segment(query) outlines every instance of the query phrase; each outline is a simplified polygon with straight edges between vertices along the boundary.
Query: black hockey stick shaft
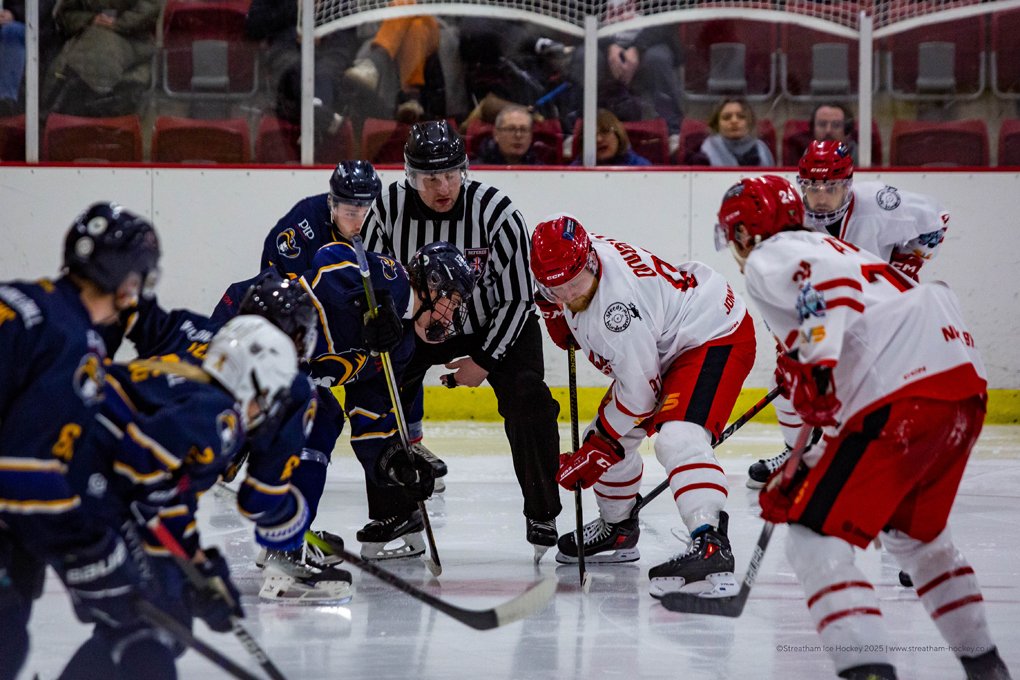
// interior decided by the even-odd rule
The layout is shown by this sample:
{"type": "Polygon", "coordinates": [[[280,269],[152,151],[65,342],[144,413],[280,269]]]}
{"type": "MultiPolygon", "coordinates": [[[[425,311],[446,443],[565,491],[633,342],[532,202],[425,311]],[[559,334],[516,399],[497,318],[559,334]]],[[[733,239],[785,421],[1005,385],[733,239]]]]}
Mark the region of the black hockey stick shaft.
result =
{"type": "MultiPolygon", "coordinates": [[[[414,458],[410,447],[407,426],[400,399],[399,388],[389,352],[382,352],[380,355],[401,442],[408,456],[414,458]]],[[[369,265],[360,234],[354,234],[352,240],[369,308],[369,314],[374,318],[377,313],[376,296],[372,285],[369,265]]],[[[424,501],[418,501],[417,505],[422,516],[431,559],[425,562],[433,576],[439,576],[442,572],[442,566],[436,545],[432,527],[424,501]]]]}
{"type": "MultiPolygon", "coordinates": [[[[158,515],[146,520],[136,511],[136,516],[168,551],[191,583],[200,590],[214,586],[209,583],[209,579],[199,571],[184,549],[173,535],[160,520],[158,515]]],[[[260,665],[269,677],[273,680],[286,680],[286,678],[236,616],[231,616],[232,631],[245,649],[260,665]]]]}
{"type": "MultiPolygon", "coordinates": [[[[757,415],[781,393],[780,388],[776,386],[722,432],[717,440],[711,444],[713,448],[717,447],[749,421],[757,415]]],[[[631,517],[635,516],[653,499],[662,493],[669,485],[668,477],[658,485],[647,495],[642,498],[632,511],[631,517]]]]}
{"type": "MultiPolygon", "coordinates": [[[[572,344],[568,348],[568,385],[571,428],[571,437],[572,451],[577,452],[580,446],[578,405],[575,349],[572,344]]],[[[585,576],[585,563],[583,533],[583,525],[582,488],[579,481],[574,488],[576,524],[575,544],[576,542],[579,576],[579,583],[583,588],[585,576]]]]}
{"type": "MultiPolygon", "coordinates": [[[[666,609],[687,613],[732,617],[740,616],[749,597],[751,589],[754,584],[775,526],[771,521],[765,521],[758,539],[739,592],[734,597],[708,598],[690,593],[673,592],[665,594],[660,600],[666,609]]],[[[785,493],[791,484],[804,452],[808,448],[813,428],[808,426],[803,426],[798,434],[797,440],[789,458],[785,464],[779,482],[781,488],[785,493]]]]}
{"type": "Polygon", "coordinates": [[[257,676],[249,672],[227,657],[206,643],[196,637],[187,627],[152,603],[140,598],[135,604],[136,609],[141,618],[153,626],[167,632],[183,645],[192,649],[231,676],[240,680],[258,680],[257,676]]]}
{"type": "Polygon", "coordinates": [[[553,597],[556,589],[556,579],[551,577],[544,579],[533,585],[523,593],[502,604],[490,609],[476,610],[459,607],[423,591],[405,580],[354,553],[342,549],[338,552],[346,561],[391,586],[468,626],[477,630],[487,630],[502,626],[527,617],[543,609],[553,597]]]}

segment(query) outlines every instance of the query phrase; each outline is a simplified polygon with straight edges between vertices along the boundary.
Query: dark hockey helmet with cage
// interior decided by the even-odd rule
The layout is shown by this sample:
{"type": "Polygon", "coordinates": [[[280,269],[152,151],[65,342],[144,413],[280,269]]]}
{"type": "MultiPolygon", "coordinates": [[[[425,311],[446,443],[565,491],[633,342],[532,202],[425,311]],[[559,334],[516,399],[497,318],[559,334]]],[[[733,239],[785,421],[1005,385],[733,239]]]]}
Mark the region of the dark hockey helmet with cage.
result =
{"type": "Polygon", "coordinates": [[[435,320],[426,328],[426,337],[434,343],[462,333],[476,281],[476,275],[467,262],[460,250],[449,242],[439,241],[420,248],[412,257],[407,268],[410,283],[421,302],[415,321],[424,313],[434,310],[441,299],[453,300],[456,294],[460,302],[449,327],[435,320]]]}
{"type": "Polygon", "coordinates": [[[92,282],[103,292],[114,293],[133,272],[140,276],[140,292],[145,296],[151,295],[158,277],[158,262],[161,254],[158,237],[152,224],[146,219],[113,202],[96,202],[80,214],[71,225],[65,239],[63,266],[66,272],[92,282]]]}
{"type": "Polygon", "coordinates": [[[346,160],[338,163],[330,178],[330,185],[329,198],[332,206],[339,203],[363,206],[370,205],[382,191],[382,183],[375,169],[371,163],[365,160],[346,160]]]}
{"type": "Polygon", "coordinates": [[[284,278],[273,268],[265,270],[257,277],[240,303],[238,310],[238,314],[255,314],[266,318],[286,333],[293,340],[300,359],[309,360],[317,340],[317,314],[305,290],[298,282],[284,278]]]}
{"type": "Polygon", "coordinates": [[[715,234],[716,249],[720,250],[733,243],[738,262],[746,258],[746,253],[761,241],[783,231],[803,228],[804,208],[799,195],[790,182],[780,176],[764,175],[756,178],[744,179],[730,187],[725,194],[719,211],[715,234]]]}

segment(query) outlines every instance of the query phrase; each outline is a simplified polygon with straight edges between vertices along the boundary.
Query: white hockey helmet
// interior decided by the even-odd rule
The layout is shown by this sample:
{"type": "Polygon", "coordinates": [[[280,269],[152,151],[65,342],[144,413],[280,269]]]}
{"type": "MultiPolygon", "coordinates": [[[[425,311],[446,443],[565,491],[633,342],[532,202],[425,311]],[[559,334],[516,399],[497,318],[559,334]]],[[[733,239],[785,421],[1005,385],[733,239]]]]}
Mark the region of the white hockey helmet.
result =
{"type": "Polygon", "coordinates": [[[289,395],[289,389],[298,371],[297,355],[293,341],[283,331],[261,316],[245,314],[232,318],[215,334],[210,343],[203,364],[203,369],[235,397],[241,408],[242,421],[247,431],[257,427],[283,403],[289,395]],[[251,418],[249,406],[253,403],[258,406],[258,414],[251,418]]]}

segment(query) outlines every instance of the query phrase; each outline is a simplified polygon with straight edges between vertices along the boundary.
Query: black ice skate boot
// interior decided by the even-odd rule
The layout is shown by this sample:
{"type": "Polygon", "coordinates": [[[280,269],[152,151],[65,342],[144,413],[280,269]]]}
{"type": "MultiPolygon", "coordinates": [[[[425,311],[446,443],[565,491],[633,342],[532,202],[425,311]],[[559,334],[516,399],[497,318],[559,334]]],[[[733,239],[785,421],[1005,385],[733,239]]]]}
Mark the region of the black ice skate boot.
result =
{"type": "Polygon", "coordinates": [[[425,547],[423,536],[424,524],[420,510],[415,510],[405,517],[392,517],[380,520],[372,520],[356,533],[356,537],[362,544],[361,555],[366,559],[379,560],[418,556],[424,553],[425,547]],[[398,540],[402,541],[400,545],[387,549],[387,544],[398,540]]]}
{"type": "Polygon", "coordinates": [[[539,563],[541,559],[550,547],[555,546],[557,542],[557,533],[555,519],[543,520],[535,520],[530,518],[526,518],[527,532],[526,530],[527,541],[533,545],[535,553],[534,558],[535,564],[539,563]]]}
{"type": "Polygon", "coordinates": [[[327,532],[309,532],[302,547],[292,551],[268,550],[256,561],[257,566],[265,568],[265,579],[259,594],[260,598],[271,601],[304,604],[319,604],[325,602],[343,603],[350,600],[352,596],[351,585],[353,576],[348,571],[335,566],[339,559],[327,563],[321,556],[320,550],[308,539],[311,534],[316,542],[325,540],[316,535],[326,535],[333,546],[337,541],[342,548],[343,542],[341,538],[327,532]]]}
{"type": "Polygon", "coordinates": [[[306,551],[305,558],[308,563],[321,569],[338,564],[343,561],[341,554],[344,548],[344,541],[340,536],[321,530],[308,530],[305,534],[305,543],[306,551]]]}
{"type": "MultiPolygon", "coordinates": [[[[617,523],[608,523],[600,517],[586,524],[583,530],[585,564],[600,564],[633,562],[639,560],[640,554],[637,545],[640,534],[637,517],[632,517],[617,523]]],[[[576,532],[570,532],[560,537],[557,543],[559,551],[556,557],[556,561],[563,564],[577,563],[576,532]]]]}
{"type": "Polygon", "coordinates": [[[716,529],[709,526],[697,529],[692,535],[692,542],[687,551],[662,564],[653,567],[649,572],[651,596],[658,598],[668,592],[710,593],[711,598],[735,595],[738,589],[734,574],[734,559],[727,535],[728,517],[727,512],[720,512],[719,525],[716,529]]]}
{"type": "Polygon", "coordinates": [[[967,680],[1011,680],[1011,676],[1005,664],[999,655],[995,647],[987,652],[975,657],[961,657],[961,662],[966,672],[967,680]]]}
{"type": "Polygon", "coordinates": [[[751,465],[748,470],[748,478],[746,482],[747,488],[754,489],[762,489],[771,475],[782,467],[790,457],[792,449],[787,445],[784,450],[779,454],[767,459],[762,459],[751,465]]]}
{"type": "Polygon", "coordinates": [[[888,664],[868,664],[847,669],[838,674],[841,679],[848,680],[897,680],[897,676],[894,667],[888,664]]]}

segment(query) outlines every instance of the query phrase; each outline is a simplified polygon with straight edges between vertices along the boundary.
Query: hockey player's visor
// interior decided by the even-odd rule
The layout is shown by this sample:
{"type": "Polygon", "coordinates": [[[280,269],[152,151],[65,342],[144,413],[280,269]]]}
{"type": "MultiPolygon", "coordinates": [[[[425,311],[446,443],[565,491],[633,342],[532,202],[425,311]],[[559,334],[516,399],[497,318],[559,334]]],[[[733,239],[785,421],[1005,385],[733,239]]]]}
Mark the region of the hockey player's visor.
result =
{"type": "Polygon", "coordinates": [[[716,223],[714,231],[714,239],[716,251],[721,251],[727,248],[730,238],[729,228],[724,223],[716,223]]]}

